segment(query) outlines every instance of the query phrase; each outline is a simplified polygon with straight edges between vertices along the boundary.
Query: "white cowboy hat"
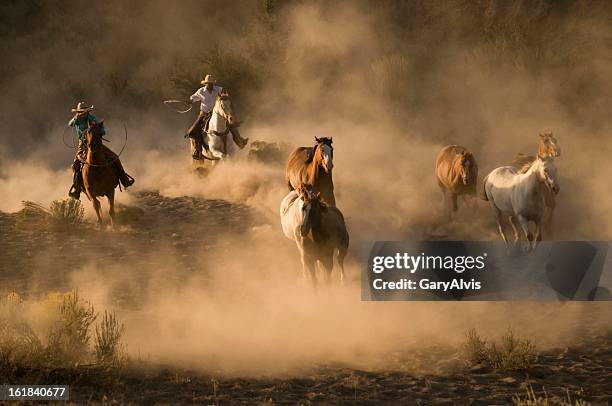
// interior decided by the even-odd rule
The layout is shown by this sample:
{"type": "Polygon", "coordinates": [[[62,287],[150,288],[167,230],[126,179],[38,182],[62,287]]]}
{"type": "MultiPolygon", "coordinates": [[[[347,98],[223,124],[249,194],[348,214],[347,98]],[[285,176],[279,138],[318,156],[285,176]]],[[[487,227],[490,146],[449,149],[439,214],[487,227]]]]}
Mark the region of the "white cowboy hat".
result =
{"type": "Polygon", "coordinates": [[[92,105],[88,107],[87,107],[85,102],[79,102],[76,107],[77,108],[72,109],[72,112],[79,113],[93,110],[94,108],[94,106],[92,105]]]}
{"type": "Polygon", "coordinates": [[[216,81],[213,75],[209,74],[207,74],[204,79],[204,80],[200,82],[203,84],[213,83],[212,84],[216,83],[216,81]]]}

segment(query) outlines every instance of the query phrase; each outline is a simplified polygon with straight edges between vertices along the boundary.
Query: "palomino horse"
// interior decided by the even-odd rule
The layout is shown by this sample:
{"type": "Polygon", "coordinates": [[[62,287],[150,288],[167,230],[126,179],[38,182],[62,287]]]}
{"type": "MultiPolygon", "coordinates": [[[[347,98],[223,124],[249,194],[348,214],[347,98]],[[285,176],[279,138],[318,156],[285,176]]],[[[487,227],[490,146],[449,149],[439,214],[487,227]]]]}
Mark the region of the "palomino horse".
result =
{"type": "Polygon", "coordinates": [[[478,166],[472,153],[468,151],[465,147],[457,145],[451,145],[443,148],[437,155],[435,171],[438,183],[444,197],[445,206],[448,206],[448,200],[447,195],[450,194],[451,209],[451,213],[457,211],[457,197],[460,195],[475,195],[478,172],[478,166]]]}
{"type": "MultiPolygon", "coordinates": [[[[561,152],[558,142],[552,133],[539,134],[539,139],[537,156],[544,158],[550,158],[559,157],[561,152]]],[[[556,199],[555,194],[543,186],[543,194],[546,208],[543,221],[543,225],[547,235],[553,236],[552,223],[552,219],[555,207],[556,207],[556,199]]],[[[511,164],[513,166],[518,170],[526,165],[535,162],[536,156],[534,156],[518,153],[515,157],[511,164]]]]}
{"type": "Polygon", "coordinates": [[[496,217],[500,234],[507,246],[507,240],[501,222],[502,216],[508,217],[514,231],[515,243],[519,240],[519,235],[515,221],[517,219],[528,241],[528,248],[535,249],[538,242],[542,240],[541,221],[544,211],[543,189],[539,184],[544,184],[550,191],[556,194],[560,190],[556,174],[556,169],[552,158],[543,158],[539,157],[531,164],[526,164],[519,172],[513,166],[505,166],[497,168],[487,175],[483,181],[483,198],[489,201],[496,217]],[[528,225],[529,221],[535,222],[536,234],[534,239],[528,225]]]}
{"type": "Polygon", "coordinates": [[[320,193],[322,199],[327,205],[335,207],[336,203],[334,193],[334,188],[332,176],[333,162],[333,155],[332,138],[319,138],[315,137],[316,144],[312,147],[299,147],[292,152],[288,160],[286,171],[286,181],[290,191],[305,187],[309,187],[315,193],[320,193]]]}
{"type": "Polygon", "coordinates": [[[208,146],[212,155],[216,160],[223,159],[234,154],[238,147],[233,141],[233,137],[229,136],[230,132],[230,126],[235,124],[230,95],[224,94],[220,94],[217,98],[211,116],[206,134],[208,146]]]}
{"type": "Polygon", "coordinates": [[[103,130],[103,121],[96,123],[90,123],[86,134],[86,138],[88,150],[86,160],[83,164],[82,175],[85,193],[93,204],[100,226],[102,222],[100,211],[101,205],[97,197],[102,196],[106,196],[109,203],[109,212],[111,220],[111,226],[113,225],[115,216],[114,205],[115,188],[119,185],[119,179],[115,171],[112,166],[113,162],[107,162],[106,153],[105,155],[102,142],[103,130]]]}
{"type": "Polygon", "coordinates": [[[340,281],[344,281],[344,267],[343,263],[348,249],[349,237],[343,216],[339,209],[328,206],[320,200],[320,193],[314,193],[308,188],[302,188],[290,192],[282,201],[280,209],[281,222],[284,234],[287,238],[296,242],[301,257],[303,276],[310,275],[313,285],[317,285],[316,268],[317,260],[326,272],[326,281],[330,283],[333,266],[335,249],[338,249],[338,263],[340,267],[340,281]]]}

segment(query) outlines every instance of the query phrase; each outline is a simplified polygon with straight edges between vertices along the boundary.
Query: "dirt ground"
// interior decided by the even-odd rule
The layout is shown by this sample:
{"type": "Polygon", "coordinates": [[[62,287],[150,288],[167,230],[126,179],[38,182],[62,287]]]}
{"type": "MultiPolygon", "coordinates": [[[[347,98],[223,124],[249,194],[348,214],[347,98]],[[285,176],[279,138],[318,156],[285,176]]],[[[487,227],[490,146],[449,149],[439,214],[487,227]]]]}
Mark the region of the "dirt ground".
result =
{"type": "MultiPolygon", "coordinates": [[[[117,371],[88,366],[68,370],[16,371],[14,383],[71,383],[71,401],[76,403],[99,402],[181,404],[242,404],[265,403],[292,404],[379,404],[465,404],[486,405],[511,403],[515,395],[525,396],[528,383],[541,396],[545,390],[551,402],[561,402],[569,394],[597,405],[612,403],[612,333],[580,325],[581,335],[572,340],[572,345],[546,349],[539,354],[537,362],[529,371],[511,372],[497,371],[482,365],[472,366],[463,361],[460,348],[455,345],[423,347],[408,354],[389,353],[389,368],[360,369],[340,363],[320,363],[291,373],[242,377],[217,369],[183,367],[134,357],[126,369],[117,371]]],[[[125,263],[142,276],[138,284],[128,282],[113,289],[114,309],[139,312],[143,294],[155,294],[147,285],[147,273],[159,265],[159,255],[152,257],[142,254],[147,251],[155,251],[170,258],[174,272],[166,276],[165,285],[179,285],[189,275],[199,274],[204,282],[207,277],[206,251],[218,257],[235,251],[231,237],[258,225],[259,217],[253,209],[245,205],[193,197],[168,198],[151,191],[139,192],[131,206],[119,209],[119,224],[115,231],[100,230],[91,223],[72,232],[44,231],[16,213],[0,213],[0,285],[3,293],[14,291],[30,298],[48,291],[73,288],[70,270],[78,269],[85,262],[125,263]]],[[[249,246],[241,246],[240,252],[248,251],[249,246]]]]}

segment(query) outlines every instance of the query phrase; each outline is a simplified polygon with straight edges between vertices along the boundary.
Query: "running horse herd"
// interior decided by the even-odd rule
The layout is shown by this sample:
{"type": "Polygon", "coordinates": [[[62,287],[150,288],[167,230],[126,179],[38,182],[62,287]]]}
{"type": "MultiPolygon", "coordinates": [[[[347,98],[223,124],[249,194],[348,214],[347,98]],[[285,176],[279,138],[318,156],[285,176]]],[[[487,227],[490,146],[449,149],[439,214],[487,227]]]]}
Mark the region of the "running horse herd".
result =
{"type": "MultiPolygon", "coordinates": [[[[340,271],[340,281],[344,281],[344,261],[349,245],[349,236],[342,212],[336,206],[333,178],[333,153],[332,138],[316,138],[313,147],[299,147],[290,154],[286,169],[286,182],[290,192],[281,200],[280,219],[285,236],[296,243],[301,259],[303,276],[317,284],[316,272],[317,266],[322,268],[326,281],[330,281],[336,253],[340,271]]],[[[506,217],[514,231],[514,242],[518,243],[521,231],[527,239],[527,250],[533,250],[541,239],[543,226],[550,231],[556,195],[559,191],[554,158],[560,156],[560,148],[552,133],[540,134],[537,154],[533,156],[517,154],[512,164],[494,169],[482,180],[481,197],[490,203],[502,238],[508,244],[502,222],[506,217]],[[535,223],[535,234],[530,231],[529,222],[535,223]]],[[[114,192],[120,183],[127,187],[133,183],[133,178],[126,174],[117,156],[102,144],[104,132],[103,121],[97,122],[89,112],[94,107],[80,108],[85,104],[81,103],[74,110],[77,114],[69,125],[76,126],[80,142],[76,160],[75,178],[76,194],[72,188],[70,196],[77,198],[80,190],[84,191],[94,207],[101,225],[99,196],[108,197],[111,226],[114,219],[114,192]]],[[[449,144],[438,153],[435,165],[435,174],[450,216],[458,210],[457,201],[459,196],[473,196],[477,195],[478,166],[474,155],[463,146],[449,144]]],[[[209,122],[202,128],[204,148],[211,155],[210,160],[223,160],[243,146],[240,138],[226,136],[234,122],[230,97],[226,92],[216,95],[209,113],[209,122]]]]}

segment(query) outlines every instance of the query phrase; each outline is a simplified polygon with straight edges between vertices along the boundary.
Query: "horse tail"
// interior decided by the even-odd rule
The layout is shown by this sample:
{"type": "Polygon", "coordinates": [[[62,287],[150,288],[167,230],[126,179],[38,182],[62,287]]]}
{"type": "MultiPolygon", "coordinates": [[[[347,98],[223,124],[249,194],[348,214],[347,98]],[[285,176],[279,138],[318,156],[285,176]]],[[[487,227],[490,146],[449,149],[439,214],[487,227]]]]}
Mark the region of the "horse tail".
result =
{"type": "Polygon", "coordinates": [[[482,188],[480,198],[486,201],[488,201],[489,200],[486,193],[486,185],[488,177],[488,176],[484,178],[482,184],[482,188]]]}

